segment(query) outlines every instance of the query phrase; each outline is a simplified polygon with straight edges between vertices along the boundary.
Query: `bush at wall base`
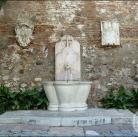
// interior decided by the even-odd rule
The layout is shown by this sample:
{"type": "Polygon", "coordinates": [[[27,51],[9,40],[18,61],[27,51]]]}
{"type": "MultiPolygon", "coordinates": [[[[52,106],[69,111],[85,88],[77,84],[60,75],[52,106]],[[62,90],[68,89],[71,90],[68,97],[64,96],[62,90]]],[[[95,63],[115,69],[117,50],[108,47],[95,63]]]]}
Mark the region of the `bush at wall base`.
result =
{"type": "Polygon", "coordinates": [[[30,110],[43,109],[47,109],[48,103],[48,101],[44,91],[38,91],[37,88],[22,90],[17,91],[19,92],[12,91],[7,87],[3,85],[1,85],[0,88],[0,113],[2,113],[9,110],[30,110]]]}
{"type": "Polygon", "coordinates": [[[138,89],[132,89],[129,91],[125,89],[123,85],[121,85],[118,91],[116,91],[113,89],[110,90],[107,94],[101,101],[103,105],[104,108],[110,108],[125,109],[138,109],[138,89]]]}

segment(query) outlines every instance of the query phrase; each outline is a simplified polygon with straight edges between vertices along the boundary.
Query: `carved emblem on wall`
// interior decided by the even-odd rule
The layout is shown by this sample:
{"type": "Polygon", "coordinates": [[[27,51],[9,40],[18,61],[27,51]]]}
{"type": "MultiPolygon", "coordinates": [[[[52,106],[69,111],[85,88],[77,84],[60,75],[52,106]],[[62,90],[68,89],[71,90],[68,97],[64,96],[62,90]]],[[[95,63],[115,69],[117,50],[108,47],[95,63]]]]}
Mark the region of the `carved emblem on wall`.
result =
{"type": "Polygon", "coordinates": [[[16,38],[16,39],[19,44],[19,46],[24,47],[24,48],[28,46],[28,45],[31,41],[33,39],[33,35],[32,35],[33,33],[35,21],[35,16],[32,15],[28,13],[24,12],[20,14],[19,14],[15,28],[16,38]]]}
{"type": "Polygon", "coordinates": [[[103,21],[101,22],[101,26],[102,40],[102,44],[103,46],[112,45],[120,45],[120,40],[119,27],[119,23],[116,21],[103,21]]]}

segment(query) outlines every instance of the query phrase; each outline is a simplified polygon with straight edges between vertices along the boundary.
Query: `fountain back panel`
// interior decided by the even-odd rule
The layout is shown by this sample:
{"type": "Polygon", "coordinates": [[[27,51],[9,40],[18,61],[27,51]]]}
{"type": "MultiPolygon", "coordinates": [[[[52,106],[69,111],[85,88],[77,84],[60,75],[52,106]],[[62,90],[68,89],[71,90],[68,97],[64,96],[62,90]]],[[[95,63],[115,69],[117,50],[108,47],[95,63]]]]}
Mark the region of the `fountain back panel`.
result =
{"type": "Polygon", "coordinates": [[[55,58],[56,56],[55,61],[55,80],[79,80],[81,79],[80,58],[80,45],[78,41],[74,40],[74,38],[72,36],[66,35],[60,39],[62,40],[56,44],[55,47],[55,58]]]}

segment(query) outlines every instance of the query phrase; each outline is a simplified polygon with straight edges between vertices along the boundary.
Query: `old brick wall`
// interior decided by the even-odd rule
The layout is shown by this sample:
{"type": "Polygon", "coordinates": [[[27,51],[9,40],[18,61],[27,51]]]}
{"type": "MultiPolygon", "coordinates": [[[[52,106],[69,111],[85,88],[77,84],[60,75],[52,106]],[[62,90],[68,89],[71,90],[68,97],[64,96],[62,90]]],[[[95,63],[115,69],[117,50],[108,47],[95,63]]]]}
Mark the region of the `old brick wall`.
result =
{"type": "Polygon", "coordinates": [[[69,34],[76,38],[81,43],[81,50],[82,80],[89,80],[93,81],[92,88],[88,101],[91,106],[100,106],[99,99],[103,97],[111,86],[117,86],[122,83],[127,87],[138,87],[137,81],[138,69],[138,2],[136,1],[89,1],[65,1],[61,0],[31,1],[19,1],[9,0],[3,7],[0,12],[0,82],[15,89],[20,87],[25,88],[23,87],[41,86],[43,80],[54,80],[54,47],[59,38],[65,34],[69,34]],[[33,34],[34,38],[27,48],[20,47],[16,39],[14,30],[17,22],[18,16],[25,13],[25,12],[36,17],[35,24],[35,28],[33,34]],[[101,46],[101,42],[100,21],[105,21],[107,20],[117,20],[120,24],[120,30],[121,46],[108,48],[101,46]]]}

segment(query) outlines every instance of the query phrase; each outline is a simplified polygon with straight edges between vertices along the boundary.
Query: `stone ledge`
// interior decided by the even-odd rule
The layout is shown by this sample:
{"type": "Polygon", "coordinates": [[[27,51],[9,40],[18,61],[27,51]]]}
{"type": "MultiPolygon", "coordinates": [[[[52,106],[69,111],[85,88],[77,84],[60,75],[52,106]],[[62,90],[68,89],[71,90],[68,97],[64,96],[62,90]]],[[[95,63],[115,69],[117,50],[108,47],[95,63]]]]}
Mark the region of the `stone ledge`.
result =
{"type": "Polygon", "coordinates": [[[17,111],[7,112],[1,115],[0,116],[0,124],[34,124],[52,126],[90,126],[94,125],[113,124],[132,124],[136,121],[134,121],[136,115],[131,112],[127,110],[106,109],[95,108],[90,108],[90,109],[83,111],[65,112],[56,112],[39,110],[29,111],[17,111]]]}

